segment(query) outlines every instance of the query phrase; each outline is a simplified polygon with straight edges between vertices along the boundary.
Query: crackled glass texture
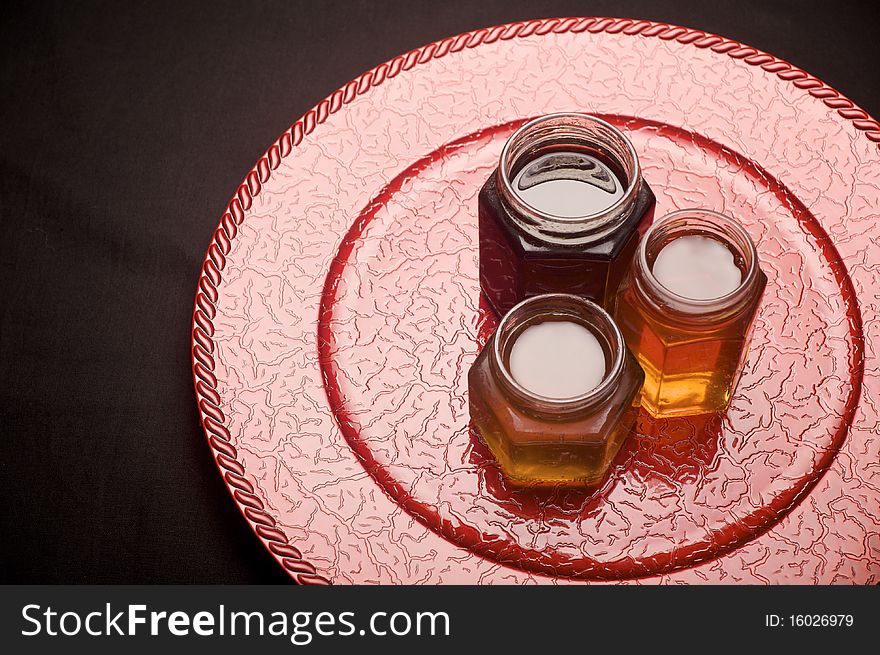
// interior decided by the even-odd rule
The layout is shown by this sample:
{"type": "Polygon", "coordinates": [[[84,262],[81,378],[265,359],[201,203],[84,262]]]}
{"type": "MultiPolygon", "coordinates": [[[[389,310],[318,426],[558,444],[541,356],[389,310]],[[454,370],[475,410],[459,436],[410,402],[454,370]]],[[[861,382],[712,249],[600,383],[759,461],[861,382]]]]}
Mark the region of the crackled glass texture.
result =
{"type": "Polygon", "coordinates": [[[416,53],[342,90],[283,138],[251,174],[217,231],[200,284],[196,318],[200,410],[217,462],[250,524],[292,575],[312,571],[335,583],[464,583],[559,584],[580,580],[686,583],[880,582],[880,474],[878,337],[880,152],[855,122],[827,105],[808,78],[777,75],[790,67],[779,60],[683,30],[588,18],[537,24],[513,39],[486,32],[475,47],[444,45],[416,53]],[[684,207],[705,206],[739,218],[753,237],[768,280],[740,380],[724,416],[713,420],[640,418],[596,490],[535,490],[512,488],[469,423],[467,373],[498,321],[479,291],[477,200],[509,136],[528,119],[560,110],[596,114],[627,133],[640,155],[642,173],[656,196],[658,216],[684,207]]]}
{"type": "Polygon", "coordinates": [[[631,430],[636,418],[644,374],[609,315],[594,305],[569,296],[550,294],[535,297],[517,306],[508,313],[469,370],[468,379],[469,412],[473,422],[507,478],[514,485],[593,485],[600,481],[631,430]],[[548,321],[562,321],[584,326],[599,340],[605,359],[605,373],[600,384],[579,398],[549,399],[537,396],[521,386],[510,372],[511,352],[519,336],[527,329],[548,321]]]}
{"type": "Polygon", "coordinates": [[[522,299],[546,293],[571,293],[608,306],[614,296],[641,237],[654,218],[655,196],[641,174],[637,154],[624,134],[612,126],[589,115],[561,114],[542,117],[525,125],[509,138],[499,162],[480,190],[478,208],[480,238],[480,285],[489,303],[501,317],[522,299]],[[536,161],[543,170],[533,177],[544,183],[528,187],[526,174],[536,161]],[[555,167],[546,165],[555,158],[563,163],[555,167]],[[577,193],[577,186],[592,193],[577,193]],[[567,202],[558,196],[569,194],[567,202]]]}

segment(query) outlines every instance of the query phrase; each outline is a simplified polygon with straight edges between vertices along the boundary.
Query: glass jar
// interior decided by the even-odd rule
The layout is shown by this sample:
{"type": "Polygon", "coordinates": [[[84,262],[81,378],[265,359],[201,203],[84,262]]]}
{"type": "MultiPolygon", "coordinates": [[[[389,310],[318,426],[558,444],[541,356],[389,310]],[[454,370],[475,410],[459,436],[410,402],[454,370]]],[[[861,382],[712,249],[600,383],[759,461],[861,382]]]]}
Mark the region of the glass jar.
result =
{"type": "Polygon", "coordinates": [[[613,125],[587,114],[561,113],[540,117],[522,126],[506,141],[498,165],[481,190],[478,203],[479,211],[480,276],[482,292],[500,317],[524,298],[551,292],[572,293],[609,307],[641,237],[653,219],[655,197],[642,177],[638,157],[630,141],[613,125]]]}
{"type": "MultiPolygon", "coordinates": [[[[628,351],[618,328],[609,314],[595,303],[567,294],[546,294],[522,301],[505,316],[469,371],[469,405],[472,421],[498,462],[507,479],[515,484],[593,484],[600,481],[634,424],[644,375],[634,356],[628,351]],[[518,370],[518,379],[511,370],[511,355],[518,340],[530,327],[556,321],[586,328],[598,344],[603,370],[595,386],[571,397],[551,397],[537,394],[524,384],[532,383],[518,370]]],[[[565,348],[569,345],[564,339],[553,344],[556,349],[565,348]]]]}
{"type": "MultiPolygon", "coordinates": [[[[712,211],[696,209],[687,209],[668,214],[653,225],[644,237],[617,299],[615,317],[628,345],[643,367],[646,377],[642,395],[642,406],[655,417],[680,416],[723,411],[727,408],[747,354],[753,323],[767,280],[759,265],[755,246],[745,229],[734,219],[712,211]],[[728,249],[719,260],[730,260],[739,270],[739,283],[732,290],[718,297],[696,298],[673,292],[657,278],[655,266],[658,256],[665,247],[681,237],[708,237],[728,249]]],[[[688,271],[686,258],[678,255],[678,266],[688,271]]],[[[707,278],[705,267],[701,276],[707,278]]]]}

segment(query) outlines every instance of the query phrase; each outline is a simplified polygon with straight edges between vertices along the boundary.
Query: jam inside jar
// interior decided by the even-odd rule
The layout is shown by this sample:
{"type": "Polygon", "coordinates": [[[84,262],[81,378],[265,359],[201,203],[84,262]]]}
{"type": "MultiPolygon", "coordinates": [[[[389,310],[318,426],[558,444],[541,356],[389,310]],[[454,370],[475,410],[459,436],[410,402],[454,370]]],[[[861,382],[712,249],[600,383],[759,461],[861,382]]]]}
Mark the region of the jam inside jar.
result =
{"type": "Polygon", "coordinates": [[[687,209],[669,214],[657,221],[647,232],[618,295],[614,315],[628,345],[640,362],[646,376],[642,396],[642,405],[652,416],[661,418],[721,412],[726,409],[739,378],[748,350],[753,324],[767,281],[759,265],[755,246],[745,229],[734,219],[709,210],[687,209]]]}
{"type": "Polygon", "coordinates": [[[573,295],[546,294],[523,301],[506,315],[469,370],[468,381],[470,414],[473,423],[494,456],[506,478],[514,485],[592,485],[600,482],[635,422],[644,374],[610,315],[596,304],[573,295]]]}
{"type": "Polygon", "coordinates": [[[498,165],[479,193],[480,289],[500,317],[521,300],[545,293],[567,293],[590,299],[607,308],[613,298],[639,242],[653,218],[655,198],[641,174],[638,157],[630,141],[613,125],[587,114],[565,113],[542,116],[522,126],[507,140],[498,165]]]}

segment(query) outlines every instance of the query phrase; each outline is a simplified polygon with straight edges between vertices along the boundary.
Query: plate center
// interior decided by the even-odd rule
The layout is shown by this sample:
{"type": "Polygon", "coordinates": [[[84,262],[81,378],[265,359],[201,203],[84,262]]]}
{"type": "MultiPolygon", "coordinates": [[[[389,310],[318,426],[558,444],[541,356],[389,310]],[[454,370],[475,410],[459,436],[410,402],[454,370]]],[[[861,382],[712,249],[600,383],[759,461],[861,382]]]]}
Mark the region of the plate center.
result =
{"type": "Polygon", "coordinates": [[[320,360],[331,408],[346,440],[384,491],[419,520],[454,543],[502,563],[541,573],[596,579],[638,578],[716,558],[768,529],[801,499],[830,463],[845,437],[861,383],[847,371],[858,371],[861,338],[853,289],[827,236],[802,202],[753,162],[704,137],[668,125],[618,116],[603,116],[628,132],[640,156],[645,177],[658,197],[657,217],[675,209],[699,206],[729,214],[743,222],[757,244],[761,264],[770,279],[757,320],[749,359],[727,415],[709,420],[652,421],[643,416],[600,489],[590,493],[568,490],[536,492],[508,487],[484,445],[469,427],[466,375],[469,367],[497,321],[479,297],[476,201],[478,191],[494,167],[504,141],[520,123],[484,130],[445,146],[415,163],[382,190],[355,221],[331,266],[322,300],[319,328],[320,360]]]}

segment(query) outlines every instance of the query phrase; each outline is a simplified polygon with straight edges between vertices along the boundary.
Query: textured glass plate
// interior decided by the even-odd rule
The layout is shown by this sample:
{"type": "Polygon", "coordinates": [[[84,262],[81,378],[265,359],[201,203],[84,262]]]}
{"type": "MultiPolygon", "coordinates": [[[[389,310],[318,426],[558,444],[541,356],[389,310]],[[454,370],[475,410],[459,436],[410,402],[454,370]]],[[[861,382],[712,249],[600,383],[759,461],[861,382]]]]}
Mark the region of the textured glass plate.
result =
{"type": "Polygon", "coordinates": [[[287,130],[246,177],[224,215],[208,250],[196,298],[193,325],[193,369],[201,418],[218,465],[237,504],[265,545],[298,583],[506,583],[624,580],[654,582],[867,583],[880,581],[880,442],[878,438],[880,250],[880,125],[834,90],[785,62],[727,39],[669,25],[614,19],[548,19],[485,29],[426,46],[378,67],[339,90],[287,130]],[[599,114],[631,135],[658,203],[657,214],[697,205],[737,216],[754,238],[769,281],[742,380],[726,417],[710,422],[641,420],[598,491],[511,490],[468,423],[466,372],[495,323],[478,296],[476,197],[509,134],[528,117],[566,109],[599,114]]]}

